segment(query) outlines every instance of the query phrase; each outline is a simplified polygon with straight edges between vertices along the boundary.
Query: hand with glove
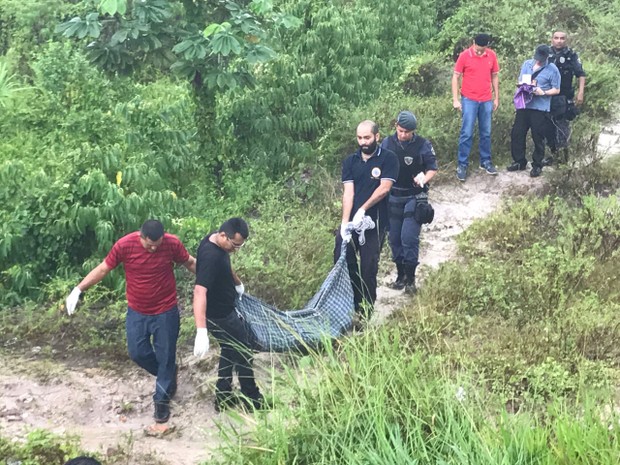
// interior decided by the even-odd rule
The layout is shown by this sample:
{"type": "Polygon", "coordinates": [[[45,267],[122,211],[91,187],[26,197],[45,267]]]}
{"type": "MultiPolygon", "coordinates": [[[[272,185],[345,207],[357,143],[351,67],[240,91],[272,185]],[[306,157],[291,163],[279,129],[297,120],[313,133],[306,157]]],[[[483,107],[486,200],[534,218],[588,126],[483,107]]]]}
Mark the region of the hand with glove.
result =
{"type": "Polygon", "coordinates": [[[239,296],[239,300],[243,300],[242,299],[244,292],[244,287],[243,283],[240,282],[239,284],[235,285],[235,289],[239,296]]]}
{"type": "Polygon", "coordinates": [[[207,328],[197,328],[197,331],[195,339],[194,350],[194,356],[201,358],[205,356],[209,349],[209,340],[207,328]]]}
{"type": "Polygon", "coordinates": [[[351,233],[349,229],[351,223],[342,222],[340,229],[340,234],[343,241],[347,242],[352,238],[351,233]]]}
{"type": "Polygon", "coordinates": [[[425,182],[426,177],[424,172],[420,172],[416,177],[415,175],[414,181],[419,187],[424,188],[425,182]]]}
{"type": "Polygon", "coordinates": [[[76,286],[69,295],[66,300],[66,307],[68,315],[72,315],[75,311],[78,302],[81,294],[82,292],[79,287],[76,286]]]}
{"type": "Polygon", "coordinates": [[[355,214],[352,221],[352,224],[355,229],[359,228],[361,225],[366,212],[365,213],[365,209],[359,208],[355,214]]]}

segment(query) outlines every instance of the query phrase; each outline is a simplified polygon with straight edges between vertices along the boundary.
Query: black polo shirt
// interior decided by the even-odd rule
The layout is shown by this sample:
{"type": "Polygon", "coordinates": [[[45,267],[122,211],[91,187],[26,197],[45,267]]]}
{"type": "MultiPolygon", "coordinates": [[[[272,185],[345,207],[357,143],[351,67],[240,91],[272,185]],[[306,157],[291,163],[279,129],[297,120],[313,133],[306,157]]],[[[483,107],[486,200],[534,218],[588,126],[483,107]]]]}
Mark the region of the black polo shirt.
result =
{"type": "MultiPolygon", "coordinates": [[[[342,183],[354,182],[354,192],[353,207],[349,221],[355,213],[372,195],[379,186],[382,180],[388,180],[395,182],[398,177],[399,169],[399,163],[396,155],[391,151],[384,148],[378,147],[376,153],[368,160],[364,161],[360,150],[350,155],[344,160],[342,168],[342,183]]],[[[366,215],[370,216],[376,223],[378,219],[378,229],[383,229],[388,226],[388,195],[385,198],[366,211],[366,215]]]]}

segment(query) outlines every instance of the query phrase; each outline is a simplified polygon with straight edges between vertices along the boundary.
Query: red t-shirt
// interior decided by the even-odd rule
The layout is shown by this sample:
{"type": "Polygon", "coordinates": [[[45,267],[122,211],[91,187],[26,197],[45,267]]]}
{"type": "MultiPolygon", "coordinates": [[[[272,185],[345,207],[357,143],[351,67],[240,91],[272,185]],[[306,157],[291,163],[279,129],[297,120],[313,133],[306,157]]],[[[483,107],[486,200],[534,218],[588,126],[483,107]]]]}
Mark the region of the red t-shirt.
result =
{"type": "Polygon", "coordinates": [[[481,56],[476,55],[473,45],[460,54],[454,67],[454,71],[462,75],[461,95],[469,99],[479,102],[484,102],[492,100],[492,75],[499,72],[499,67],[496,55],[494,51],[488,48],[485,51],[481,56]]]}
{"type": "Polygon", "coordinates": [[[106,263],[111,270],[123,262],[126,276],[126,294],[128,306],[137,312],[150,315],[159,314],[171,309],[177,304],[176,285],[173,270],[174,263],[181,264],[187,262],[190,256],[186,249],[177,237],[166,233],[162,242],[155,252],[149,252],[141,245],[139,232],[133,232],[123,237],[116,242],[105,259],[106,263]]]}

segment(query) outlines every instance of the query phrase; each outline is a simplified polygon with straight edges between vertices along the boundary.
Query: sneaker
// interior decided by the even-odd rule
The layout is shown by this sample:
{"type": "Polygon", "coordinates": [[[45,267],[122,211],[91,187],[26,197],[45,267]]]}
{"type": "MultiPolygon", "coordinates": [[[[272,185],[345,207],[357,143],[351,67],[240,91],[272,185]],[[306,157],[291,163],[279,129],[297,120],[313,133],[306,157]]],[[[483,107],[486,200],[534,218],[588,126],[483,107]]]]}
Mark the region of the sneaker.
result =
{"type": "Polygon", "coordinates": [[[545,157],[542,161],[542,165],[543,167],[548,166],[552,166],[554,159],[552,156],[547,156],[549,157],[545,157]]]}
{"type": "Polygon", "coordinates": [[[466,178],[467,172],[467,167],[464,165],[459,164],[457,167],[456,174],[458,180],[462,182],[464,182],[466,178]]]}
{"type": "Polygon", "coordinates": [[[154,418],[156,423],[165,423],[169,420],[170,416],[170,408],[168,402],[157,402],[157,400],[154,404],[154,418]]]}
{"type": "Polygon", "coordinates": [[[542,167],[540,167],[536,166],[532,168],[530,172],[530,177],[537,177],[541,175],[542,173],[542,167]]]}
{"type": "Polygon", "coordinates": [[[240,399],[234,392],[230,391],[222,391],[216,390],[216,396],[214,404],[215,411],[219,413],[228,408],[232,408],[238,405],[240,401],[240,399]]]}
{"type": "Polygon", "coordinates": [[[517,162],[513,162],[512,164],[507,167],[507,171],[521,171],[525,170],[527,166],[527,162],[523,163],[517,162]]]}
{"type": "Polygon", "coordinates": [[[363,332],[366,328],[367,324],[366,320],[361,318],[359,314],[360,313],[355,313],[352,318],[351,327],[351,331],[354,332],[358,332],[356,333],[363,332]]]}
{"type": "Polygon", "coordinates": [[[240,398],[242,404],[248,411],[257,410],[263,410],[267,408],[267,404],[265,400],[263,395],[259,392],[257,394],[250,396],[245,395],[240,398]]]}
{"type": "Polygon", "coordinates": [[[485,170],[487,174],[492,175],[497,175],[498,173],[496,167],[489,161],[487,161],[480,165],[480,169],[481,169],[485,170]]]}

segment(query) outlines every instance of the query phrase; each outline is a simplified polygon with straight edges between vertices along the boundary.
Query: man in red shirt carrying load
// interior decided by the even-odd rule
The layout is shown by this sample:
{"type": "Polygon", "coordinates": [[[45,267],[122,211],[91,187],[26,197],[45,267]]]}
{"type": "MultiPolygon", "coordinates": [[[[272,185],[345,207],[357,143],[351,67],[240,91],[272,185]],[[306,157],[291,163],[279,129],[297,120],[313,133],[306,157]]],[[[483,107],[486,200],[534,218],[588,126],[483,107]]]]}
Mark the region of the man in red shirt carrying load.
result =
{"type": "MultiPolygon", "coordinates": [[[[183,266],[195,274],[196,262],[176,236],[165,233],[162,223],[156,220],[148,220],[142,226],[140,230],[126,235],[116,242],[102,263],[93,269],[73,290],[65,302],[69,316],[74,313],[80,294],[101,281],[109,272],[120,264],[124,264],[126,279],[126,294],[128,305],[126,321],[126,332],[129,356],[137,364],[156,377],[156,386],[153,398],[155,407],[154,419],[156,423],[165,424],[170,416],[169,402],[176,392],[176,346],[179,333],[180,317],[177,305],[176,283],[173,271],[173,267],[175,263],[183,266]]],[[[165,426],[154,426],[154,432],[167,430],[165,426]]]]}
{"type": "Polygon", "coordinates": [[[478,120],[480,162],[479,167],[491,175],[497,175],[497,170],[491,160],[491,127],[492,113],[499,107],[499,66],[495,52],[487,47],[491,37],[487,34],[479,34],[475,36],[473,45],[461,53],[456,62],[452,79],[452,85],[453,107],[462,113],[462,125],[459,137],[458,147],[457,176],[458,181],[465,181],[469,162],[469,156],[473,140],[475,124],[478,120]],[[461,86],[459,91],[459,81],[461,81],[461,86]]]}

